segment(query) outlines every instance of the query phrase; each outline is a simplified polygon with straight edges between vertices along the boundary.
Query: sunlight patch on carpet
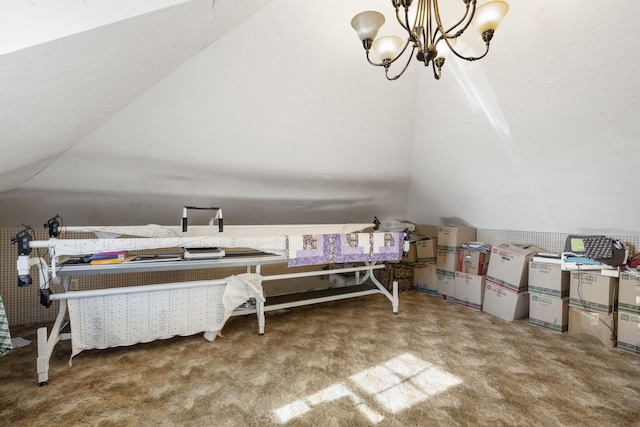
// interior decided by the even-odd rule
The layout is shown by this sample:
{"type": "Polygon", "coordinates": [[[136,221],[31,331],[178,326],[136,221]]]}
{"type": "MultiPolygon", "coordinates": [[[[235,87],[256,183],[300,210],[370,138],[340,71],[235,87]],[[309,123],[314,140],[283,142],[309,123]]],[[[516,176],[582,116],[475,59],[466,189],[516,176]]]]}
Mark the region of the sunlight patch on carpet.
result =
{"type": "MultiPolygon", "coordinates": [[[[360,372],[348,379],[368,395],[373,397],[386,411],[393,413],[409,408],[415,404],[462,382],[460,379],[442,370],[429,362],[424,361],[409,353],[405,353],[390,360],[360,372]]],[[[324,389],[290,403],[274,411],[280,422],[285,423],[310,411],[318,404],[334,401],[345,397],[350,399],[358,410],[373,424],[380,422],[385,417],[376,411],[365,403],[362,398],[343,383],[336,383],[324,389]]]]}
{"type": "Polygon", "coordinates": [[[363,390],[370,395],[388,411],[394,413],[410,407],[419,402],[462,382],[460,379],[442,370],[436,366],[420,359],[409,353],[405,353],[379,365],[373,367],[351,376],[350,380],[363,390]]]}
{"type": "Polygon", "coordinates": [[[281,422],[285,423],[292,419],[304,414],[310,411],[315,406],[322,403],[329,402],[345,397],[349,398],[360,412],[365,416],[373,423],[377,423],[383,419],[383,416],[372,409],[363,402],[361,398],[357,395],[345,385],[341,383],[337,383],[315,393],[293,402],[275,410],[275,412],[281,422]]]}

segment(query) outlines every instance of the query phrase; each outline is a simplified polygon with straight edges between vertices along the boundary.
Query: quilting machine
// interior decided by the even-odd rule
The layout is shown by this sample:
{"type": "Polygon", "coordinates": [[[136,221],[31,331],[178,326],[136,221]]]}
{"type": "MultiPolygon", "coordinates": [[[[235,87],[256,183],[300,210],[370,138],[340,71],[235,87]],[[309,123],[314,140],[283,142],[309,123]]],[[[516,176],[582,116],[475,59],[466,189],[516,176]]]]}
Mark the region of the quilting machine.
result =
{"type": "Polygon", "coordinates": [[[72,357],[85,349],[105,348],[204,332],[205,339],[214,340],[229,316],[257,314],[259,335],[264,334],[265,312],[275,310],[378,293],[383,294],[392,304],[393,313],[397,314],[399,304],[397,283],[388,291],[376,278],[372,271],[385,267],[381,262],[399,260],[406,235],[402,233],[364,232],[372,224],[331,224],[244,226],[223,226],[221,209],[213,208],[219,212],[207,226],[188,226],[186,211],[194,207],[185,207],[180,227],[154,225],[117,227],[105,226],[62,227],[59,215],[45,223],[50,239],[43,241],[34,240],[29,226],[12,240],[18,244],[18,269],[19,285],[25,286],[32,282],[28,272],[35,265],[39,272],[40,302],[48,308],[53,301],[59,301],[59,312],[49,336],[45,327],[38,330],[38,377],[40,386],[47,384],[50,358],[56,343],[67,338],[72,341],[72,357]],[[79,276],[218,268],[223,267],[245,267],[247,273],[220,279],[150,285],[137,285],[81,291],[70,291],[71,278],[79,276]],[[353,286],[304,292],[300,294],[265,298],[261,282],[326,275],[328,271],[320,270],[261,276],[261,265],[284,263],[291,267],[334,263],[345,267],[333,269],[331,273],[355,273],[358,282],[353,286]],[[229,253],[222,257],[199,259],[144,260],[102,265],[63,263],[64,257],[75,257],[110,251],[143,251],[163,248],[249,248],[255,252],[239,256],[229,253]],[[99,238],[60,238],[73,232],[93,233],[99,238]],[[49,251],[50,267],[42,256],[31,256],[32,249],[49,251]],[[243,304],[250,300],[256,305],[243,304]]]}

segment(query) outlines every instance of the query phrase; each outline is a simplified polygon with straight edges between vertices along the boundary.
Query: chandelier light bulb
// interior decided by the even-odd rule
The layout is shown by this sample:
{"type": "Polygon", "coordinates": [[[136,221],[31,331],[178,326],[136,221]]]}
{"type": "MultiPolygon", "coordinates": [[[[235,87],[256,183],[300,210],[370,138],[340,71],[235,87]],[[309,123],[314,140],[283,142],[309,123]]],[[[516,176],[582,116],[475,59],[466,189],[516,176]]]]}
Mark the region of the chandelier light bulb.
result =
{"type": "Polygon", "coordinates": [[[487,31],[495,31],[503,18],[508,11],[509,7],[507,3],[503,1],[491,1],[481,5],[476,8],[476,12],[472,21],[472,23],[480,34],[483,34],[487,31]]]}
{"type": "Polygon", "coordinates": [[[403,42],[399,37],[393,36],[386,36],[378,39],[373,43],[372,48],[382,60],[387,60],[391,61],[395,59],[398,55],[402,47],[403,42]]]}
{"type": "Polygon", "coordinates": [[[385,18],[381,13],[374,11],[365,11],[354,16],[351,22],[352,26],[357,33],[361,41],[369,40],[374,40],[380,28],[385,22],[385,18]]]}

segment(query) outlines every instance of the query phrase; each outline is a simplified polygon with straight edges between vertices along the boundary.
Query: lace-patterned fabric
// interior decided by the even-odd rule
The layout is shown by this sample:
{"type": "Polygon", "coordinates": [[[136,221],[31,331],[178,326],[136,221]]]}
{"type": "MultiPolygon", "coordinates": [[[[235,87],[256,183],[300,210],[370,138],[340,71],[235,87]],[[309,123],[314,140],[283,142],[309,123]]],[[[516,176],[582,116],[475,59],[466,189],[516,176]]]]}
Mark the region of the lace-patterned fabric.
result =
{"type": "Polygon", "coordinates": [[[12,344],[6,315],[2,299],[0,295],[0,356],[4,355],[12,349],[12,344]]]}

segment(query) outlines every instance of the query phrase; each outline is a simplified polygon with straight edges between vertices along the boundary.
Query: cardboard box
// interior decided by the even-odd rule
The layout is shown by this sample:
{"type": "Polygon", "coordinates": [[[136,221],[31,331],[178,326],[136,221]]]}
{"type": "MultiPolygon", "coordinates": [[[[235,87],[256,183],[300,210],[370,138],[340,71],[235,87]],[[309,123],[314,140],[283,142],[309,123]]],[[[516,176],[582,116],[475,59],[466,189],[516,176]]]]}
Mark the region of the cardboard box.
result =
{"type": "Polygon", "coordinates": [[[533,325],[550,329],[559,332],[563,332],[568,330],[568,308],[569,298],[558,298],[544,294],[530,293],[529,316],[529,323],[533,325]]]}
{"type": "Polygon", "coordinates": [[[499,285],[495,283],[491,282],[487,278],[485,289],[482,311],[509,321],[519,320],[527,317],[529,313],[529,295],[526,291],[517,292],[499,285]]]}
{"type": "Polygon", "coordinates": [[[438,231],[438,226],[436,225],[419,224],[415,224],[415,233],[420,234],[418,235],[426,236],[433,239],[437,239],[438,231]]]}
{"type": "Polygon", "coordinates": [[[437,241],[438,247],[457,249],[464,243],[476,240],[476,229],[472,227],[459,225],[460,226],[444,226],[438,227],[438,237],[437,241]]]}
{"type": "Polygon", "coordinates": [[[453,302],[455,302],[455,272],[450,272],[437,270],[437,287],[438,293],[442,295],[444,299],[449,299],[453,302]]]}
{"type": "Polygon", "coordinates": [[[618,306],[619,310],[636,313],[640,314],[640,276],[627,273],[621,273],[619,279],[619,283],[618,306]]]}
{"type": "Polygon", "coordinates": [[[570,306],[605,313],[609,313],[614,311],[617,300],[616,298],[618,285],[618,279],[613,277],[605,276],[599,274],[582,272],[571,272],[570,281],[570,306]]]}
{"type": "Polygon", "coordinates": [[[600,313],[592,311],[587,311],[574,307],[569,306],[569,321],[568,334],[589,342],[597,343],[612,347],[616,346],[616,333],[617,313],[600,313]]]}
{"type": "Polygon", "coordinates": [[[437,278],[436,265],[432,263],[433,264],[420,264],[414,265],[413,288],[431,294],[437,294],[437,278]]]}
{"type": "Polygon", "coordinates": [[[569,271],[563,271],[560,264],[554,263],[546,263],[530,261],[528,275],[528,291],[531,293],[536,293],[551,296],[557,298],[565,298],[569,297],[569,271]]]}
{"type": "Polygon", "coordinates": [[[451,249],[448,247],[442,247],[438,246],[437,251],[437,258],[436,263],[438,271],[454,273],[456,269],[458,261],[458,253],[459,249],[451,249]]]}
{"type": "Polygon", "coordinates": [[[482,308],[485,290],[485,276],[477,275],[461,272],[455,272],[454,287],[454,293],[455,303],[480,311],[482,308]]]}
{"type": "Polygon", "coordinates": [[[529,260],[536,254],[545,250],[532,245],[520,246],[507,243],[503,243],[493,247],[487,273],[488,279],[514,291],[526,291],[527,289],[529,260]]]}
{"type": "Polygon", "coordinates": [[[463,244],[458,253],[458,259],[456,269],[458,271],[475,275],[486,275],[491,252],[491,246],[484,244],[463,244]]]}
{"type": "Polygon", "coordinates": [[[426,238],[428,239],[416,241],[417,263],[431,263],[435,264],[437,255],[437,239],[426,238]]]}
{"type": "Polygon", "coordinates": [[[617,345],[619,349],[640,355],[640,313],[636,312],[629,312],[620,310],[618,313],[617,345]]]}

